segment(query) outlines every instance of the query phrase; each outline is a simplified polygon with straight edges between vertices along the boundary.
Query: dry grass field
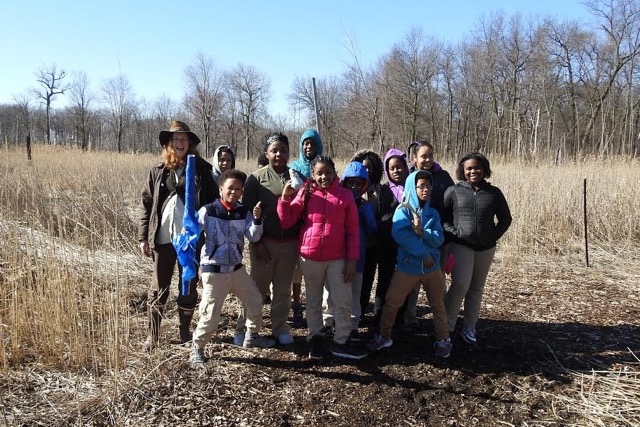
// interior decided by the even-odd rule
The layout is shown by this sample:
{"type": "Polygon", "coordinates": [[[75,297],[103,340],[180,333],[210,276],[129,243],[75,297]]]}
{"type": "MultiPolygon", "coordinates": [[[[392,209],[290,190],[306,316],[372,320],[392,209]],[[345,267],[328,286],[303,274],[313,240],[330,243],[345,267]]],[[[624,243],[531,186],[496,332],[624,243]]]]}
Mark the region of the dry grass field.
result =
{"type": "MultiPolygon", "coordinates": [[[[193,372],[187,367],[188,349],[171,342],[178,336],[174,304],[161,329],[162,347],[149,356],[140,349],[146,333],[146,290],[152,265],[138,254],[136,238],[137,212],[141,185],[156,156],[82,152],[36,145],[31,163],[22,151],[2,149],[0,201],[0,425],[233,425],[244,426],[341,425],[420,426],[555,425],[640,426],[640,200],[633,189],[640,180],[640,163],[627,160],[592,160],[555,166],[548,162],[527,163],[494,161],[492,182],[504,191],[515,219],[500,245],[487,284],[479,328],[480,346],[471,349],[456,340],[452,357],[444,364],[431,357],[433,333],[429,311],[422,294],[419,305],[421,331],[398,330],[393,348],[357,363],[332,360],[315,365],[306,359],[305,330],[295,330],[296,342],[291,348],[250,351],[231,346],[232,321],[222,325],[206,353],[212,358],[204,371],[193,372]],[[586,177],[590,267],[585,266],[583,207],[583,181],[586,177]]],[[[223,314],[231,320],[237,314],[238,302],[231,297],[223,314]]],[[[453,173],[453,162],[442,162],[445,168],[453,173]]],[[[254,165],[238,165],[242,170],[251,171],[254,165]]]]}

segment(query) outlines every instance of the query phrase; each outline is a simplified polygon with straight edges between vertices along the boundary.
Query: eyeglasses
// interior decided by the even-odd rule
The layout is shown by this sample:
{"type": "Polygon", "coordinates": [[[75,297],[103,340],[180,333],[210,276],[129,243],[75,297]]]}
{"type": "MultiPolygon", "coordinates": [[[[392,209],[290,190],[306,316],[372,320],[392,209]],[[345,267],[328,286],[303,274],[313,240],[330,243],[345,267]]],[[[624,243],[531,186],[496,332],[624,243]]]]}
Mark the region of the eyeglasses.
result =
{"type": "Polygon", "coordinates": [[[416,190],[417,189],[421,191],[430,191],[432,187],[430,186],[423,185],[419,186],[416,186],[416,190]]]}

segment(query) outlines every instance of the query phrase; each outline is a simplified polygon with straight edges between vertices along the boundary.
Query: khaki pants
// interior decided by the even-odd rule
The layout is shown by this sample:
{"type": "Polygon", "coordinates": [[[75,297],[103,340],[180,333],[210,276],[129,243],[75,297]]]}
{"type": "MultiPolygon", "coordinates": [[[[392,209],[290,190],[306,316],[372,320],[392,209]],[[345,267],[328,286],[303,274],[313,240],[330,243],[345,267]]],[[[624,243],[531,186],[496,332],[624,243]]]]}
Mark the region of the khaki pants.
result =
{"type": "Polygon", "coordinates": [[[323,289],[326,283],[333,312],[335,327],[334,341],[339,344],[344,344],[347,340],[351,331],[351,311],[353,303],[352,284],[343,282],[343,273],[345,265],[345,259],[321,262],[309,260],[301,256],[301,265],[305,280],[306,300],[306,310],[309,338],[321,333],[323,323],[322,305],[323,301],[323,289]]]}
{"type": "Polygon", "coordinates": [[[258,333],[262,320],[262,296],[258,290],[253,279],[249,275],[244,266],[236,271],[225,273],[202,273],[203,287],[202,298],[199,307],[199,318],[197,326],[193,334],[193,344],[199,348],[203,348],[217,330],[223,304],[230,291],[239,298],[245,307],[246,317],[246,327],[250,333],[258,333]]]}
{"type": "Polygon", "coordinates": [[[380,334],[385,337],[390,337],[398,309],[402,306],[403,302],[416,285],[422,284],[428,299],[429,303],[432,308],[434,327],[437,339],[447,339],[449,336],[447,322],[447,316],[443,299],[446,283],[440,268],[420,276],[412,275],[406,273],[398,270],[394,273],[389,289],[385,297],[385,303],[382,309],[382,313],[380,323],[380,334]]]}
{"type": "MultiPolygon", "coordinates": [[[[263,297],[269,295],[271,284],[273,294],[270,312],[272,334],[277,337],[282,334],[290,332],[290,327],[287,322],[291,304],[291,286],[293,273],[298,257],[298,240],[278,241],[264,238],[263,242],[271,258],[270,262],[266,264],[258,260],[254,246],[250,244],[250,273],[263,297]]],[[[242,332],[245,328],[245,313],[240,314],[235,332],[242,332]]]]}
{"type": "Polygon", "coordinates": [[[461,304],[464,299],[464,329],[474,329],[478,320],[481,303],[485,282],[493,260],[496,248],[480,251],[476,251],[461,244],[451,243],[448,251],[454,255],[456,262],[454,269],[451,274],[451,284],[446,294],[445,301],[450,331],[454,330],[461,304]]]}
{"type": "MultiPolygon", "coordinates": [[[[360,301],[363,279],[363,273],[355,273],[351,286],[352,294],[351,327],[353,331],[358,330],[360,321],[362,316],[360,301]]],[[[323,311],[323,324],[326,326],[334,326],[333,306],[329,296],[328,288],[325,285],[323,292],[323,303],[322,307],[323,311]]]]}

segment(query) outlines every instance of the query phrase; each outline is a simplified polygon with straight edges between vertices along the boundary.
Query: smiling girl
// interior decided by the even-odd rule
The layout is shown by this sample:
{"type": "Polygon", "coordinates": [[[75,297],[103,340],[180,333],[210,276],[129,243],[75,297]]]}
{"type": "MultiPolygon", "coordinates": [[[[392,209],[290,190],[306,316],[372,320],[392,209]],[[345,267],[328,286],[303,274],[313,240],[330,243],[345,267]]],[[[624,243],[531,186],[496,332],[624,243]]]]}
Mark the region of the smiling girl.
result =
{"type": "Polygon", "coordinates": [[[447,310],[449,329],[453,333],[461,303],[464,299],[464,314],[461,335],[464,341],[470,344],[476,344],[476,327],[485,283],[496,249],[496,243],[510,226],[512,219],[506,199],[500,190],[486,181],[492,174],[489,161],[484,155],[476,152],[463,156],[458,163],[456,174],[460,182],[446,190],[443,210],[444,230],[451,240],[450,251],[457,261],[451,275],[451,284],[445,298],[445,305],[447,310]]]}
{"type": "Polygon", "coordinates": [[[283,227],[289,227],[302,219],[299,241],[299,251],[301,258],[301,266],[305,279],[308,333],[310,344],[309,359],[321,359],[324,354],[324,338],[321,332],[323,325],[322,314],[323,284],[327,287],[334,311],[335,332],[331,352],[334,356],[352,359],[360,359],[366,356],[366,352],[351,343],[348,339],[351,331],[352,283],[360,254],[359,249],[359,228],[358,211],[352,192],[340,185],[331,157],[319,156],[312,161],[312,178],[297,193],[288,181],[278,202],[278,215],[283,227]]]}

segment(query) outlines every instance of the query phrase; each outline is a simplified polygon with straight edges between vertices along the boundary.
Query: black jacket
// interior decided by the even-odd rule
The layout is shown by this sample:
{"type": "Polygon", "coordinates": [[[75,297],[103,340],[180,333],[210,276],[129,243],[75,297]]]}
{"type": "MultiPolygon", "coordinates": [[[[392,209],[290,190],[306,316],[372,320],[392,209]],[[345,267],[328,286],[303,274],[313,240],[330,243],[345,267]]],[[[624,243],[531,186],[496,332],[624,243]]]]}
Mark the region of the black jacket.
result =
{"type": "Polygon", "coordinates": [[[450,241],[462,244],[476,251],[491,249],[511,225],[512,219],[507,202],[502,192],[486,181],[476,192],[468,182],[464,181],[450,187],[445,191],[443,216],[445,233],[450,241]],[[493,219],[497,219],[497,224],[493,219]]]}

